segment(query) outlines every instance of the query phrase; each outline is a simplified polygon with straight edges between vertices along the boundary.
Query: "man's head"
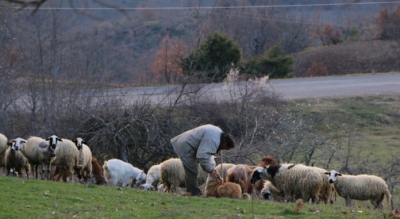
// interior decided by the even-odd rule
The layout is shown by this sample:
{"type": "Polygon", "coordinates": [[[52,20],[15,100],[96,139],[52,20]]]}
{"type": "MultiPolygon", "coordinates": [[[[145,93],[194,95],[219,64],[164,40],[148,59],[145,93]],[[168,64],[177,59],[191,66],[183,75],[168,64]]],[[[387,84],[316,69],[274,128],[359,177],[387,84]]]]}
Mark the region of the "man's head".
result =
{"type": "Polygon", "coordinates": [[[231,149],[235,147],[235,141],[234,137],[230,134],[222,133],[221,135],[220,150],[227,150],[231,149]]]}

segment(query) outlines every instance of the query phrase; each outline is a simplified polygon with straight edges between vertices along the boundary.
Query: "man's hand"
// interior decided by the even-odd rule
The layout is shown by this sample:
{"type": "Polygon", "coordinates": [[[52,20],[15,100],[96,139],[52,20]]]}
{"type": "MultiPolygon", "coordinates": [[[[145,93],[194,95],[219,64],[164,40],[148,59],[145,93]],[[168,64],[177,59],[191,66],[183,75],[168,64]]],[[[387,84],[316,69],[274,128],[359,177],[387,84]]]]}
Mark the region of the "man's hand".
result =
{"type": "Polygon", "coordinates": [[[217,171],[214,169],[212,169],[214,170],[210,173],[212,177],[216,180],[221,181],[221,178],[217,171]]]}

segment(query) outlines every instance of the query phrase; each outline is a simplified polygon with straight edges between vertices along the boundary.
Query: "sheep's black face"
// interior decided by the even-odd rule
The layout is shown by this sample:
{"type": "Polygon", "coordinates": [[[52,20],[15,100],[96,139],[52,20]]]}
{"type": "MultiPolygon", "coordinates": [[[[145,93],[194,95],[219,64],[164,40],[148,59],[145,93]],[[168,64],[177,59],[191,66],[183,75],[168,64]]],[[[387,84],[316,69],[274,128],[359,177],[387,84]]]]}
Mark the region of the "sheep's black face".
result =
{"type": "Polygon", "coordinates": [[[261,180],[261,176],[260,172],[256,170],[257,171],[254,171],[251,179],[251,183],[254,184],[259,180],[261,180]]]}
{"type": "Polygon", "coordinates": [[[57,136],[55,135],[53,135],[49,137],[45,140],[49,141],[49,144],[52,149],[55,149],[58,141],[61,141],[62,143],[62,139],[61,139],[57,136]]]}
{"type": "Polygon", "coordinates": [[[265,200],[270,200],[271,198],[271,193],[267,192],[263,193],[262,194],[262,195],[265,200]]]}

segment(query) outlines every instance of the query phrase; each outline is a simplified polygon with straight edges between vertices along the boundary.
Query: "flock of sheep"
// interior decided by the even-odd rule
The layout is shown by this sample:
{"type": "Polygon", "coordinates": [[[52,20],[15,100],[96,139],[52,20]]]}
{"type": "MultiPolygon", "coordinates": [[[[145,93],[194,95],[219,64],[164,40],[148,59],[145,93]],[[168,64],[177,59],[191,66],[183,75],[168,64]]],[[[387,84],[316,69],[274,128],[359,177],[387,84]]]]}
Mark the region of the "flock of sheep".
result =
{"type": "MultiPolygon", "coordinates": [[[[299,199],[316,204],[322,201],[326,204],[333,203],[332,195],[336,193],[346,200],[346,205],[350,205],[352,200],[369,200],[375,209],[381,208],[385,196],[390,209],[391,194],[385,181],[381,178],[373,175],[346,175],[333,171],[328,171],[321,168],[306,166],[302,164],[276,163],[273,157],[267,156],[256,166],[251,166],[243,164],[237,164],[223,163],[215,166],[215,157],[211,156],[210,160],[214,165],[221,178],[216,179],[205,173],[199,165],[198,183],[206,197],[229,197],[249,200],[255,198],[283,202],[293,202],[299,199]]],[[[185,172],[182,162],[177,158],[172,158],[151,167],[146,174],[143,170],[135,167],[128,163],[118,159],[111,159],[104,162],[102,168],[83,139],[79,138],[73,140],[62,139],[54,134],[46,139],[34,136],[27,139],[17,138],[9,140],[4,135],[0,133],[0,167],[5,167],[8,175],[12,174],[21,176],[24,169],[29,180],[30,169],[35,170],[36,180],[38,176],[38,167],[41,167],[41,178],[68,181],[68,177],[72,181],[75,173],[80,181],[87,183],[89,179],[94,179],[96,184],[104,184],[116,186],[129,186],[147,190],[155,190],[182,194],[182,190],[185,186],[185,172]],[[51,169],[55,169],[54,174],[51,169]]]]}

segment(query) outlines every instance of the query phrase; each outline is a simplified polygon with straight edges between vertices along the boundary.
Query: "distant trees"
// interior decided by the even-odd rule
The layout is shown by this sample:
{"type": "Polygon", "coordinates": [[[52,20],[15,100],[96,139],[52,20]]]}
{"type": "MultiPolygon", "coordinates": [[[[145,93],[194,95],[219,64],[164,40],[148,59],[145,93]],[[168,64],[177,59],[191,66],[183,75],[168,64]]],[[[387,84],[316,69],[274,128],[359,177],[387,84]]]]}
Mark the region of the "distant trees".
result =
{"type": "Polygon", "coordinates": [[[292,55],[285,54],[282,48],[281,44],[277,44],[269,49],[263,56],[255,57],[250,58],[244,65],[242,71],[249,75],[258,77],[267,75],[271,78],[283,78],[292,71],[292,65],[295,59],[292,55]]]}
{"type": "Polygon", "coordinates": [[[182,40],[175,38],[171,38],[167,35],[160,43],[160,48],[156,55],[156,59],[151,68],[153,73],[159,76],[163,75],[166,82],[170,84],[171,80],[176,83],[178,77],[182,75],[182,71],[181,64],[182,60],[187,54],[188,47],[184,44],[182,40]]]}
{"type": "Polygon", "coordinates": [[[199,49],[192,52],[189,56],[182,60],[182,65],[183,73],[191,76],[195,75],[200,78],[205,78],[211,82],[219,82],[223,80],[228,72],[230,68],[235,67],[239,62],[241,58],[241,53],[239,45],[237,43],[220,33],[216,32],[217,33],[212,34],[207,37],[206,41],[201,44],[199,49]]]}
{"type": "Polygon", "coordinates": [[[384,40],[388,40],[399,39],[400,37],[400,6],[397,6],[394,11],[390,12],[388,8],[384,8],[379,12],[377,20],[377,25],[379,30],[378,37],[379,38],[384,40]]]}

